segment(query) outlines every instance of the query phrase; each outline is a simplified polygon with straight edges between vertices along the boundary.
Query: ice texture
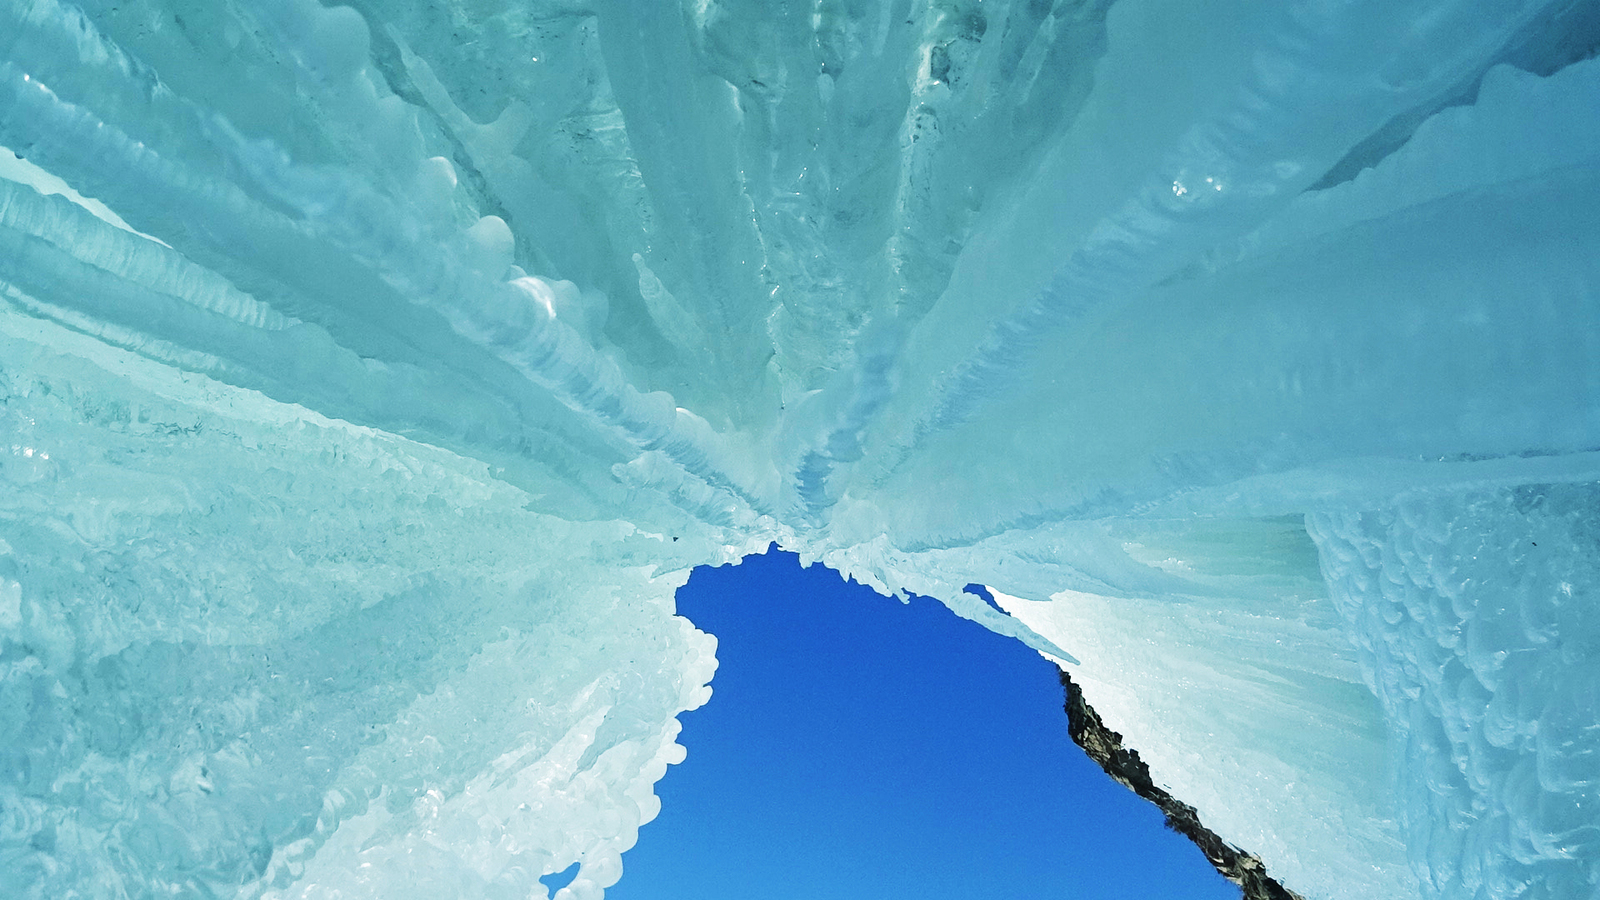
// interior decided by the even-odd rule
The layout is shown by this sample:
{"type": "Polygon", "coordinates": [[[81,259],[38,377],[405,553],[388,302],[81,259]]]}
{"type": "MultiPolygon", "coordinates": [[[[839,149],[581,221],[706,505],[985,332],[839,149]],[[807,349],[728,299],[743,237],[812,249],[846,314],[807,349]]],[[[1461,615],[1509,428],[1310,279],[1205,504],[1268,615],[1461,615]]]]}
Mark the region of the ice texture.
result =
{"type": "Polygon", "coordinates": [[[1443,896],[1586,897],[1600,881],[1600,831],[1595,824],[1600,785],[1600,609],[1594,594],[1600,546],[1599,489],[1594,484],[1521,486],[1512,490],[1410,498],[1392,509],[1368,513],[1318,513],[1307,520],[1318,541],[1332,598],[1354,627],[1364,668],[1404,751],[1399,764],[1409,813],[1405,832],[1420,878],[1443,896]]]}
{"type": "Polygon", "coordinates": [[[917,591],[1059,660],[1170,790],[1307,898],[1592,899],[1600,894],[1600,2],[1593,0],[526,0],[353,0],[0,0],[0,894],[7,897],[540,898],[542,876],[580,866],[555,900],[599,900],[657,803],[652,786],[683,754],[676,715],[708,700],[715,642],[674,613],[672,594],[695,565],[730,561],[775,541],[887,592],[917,591]],[[962,589],[988,584],[1004,612],[962,589]]]}

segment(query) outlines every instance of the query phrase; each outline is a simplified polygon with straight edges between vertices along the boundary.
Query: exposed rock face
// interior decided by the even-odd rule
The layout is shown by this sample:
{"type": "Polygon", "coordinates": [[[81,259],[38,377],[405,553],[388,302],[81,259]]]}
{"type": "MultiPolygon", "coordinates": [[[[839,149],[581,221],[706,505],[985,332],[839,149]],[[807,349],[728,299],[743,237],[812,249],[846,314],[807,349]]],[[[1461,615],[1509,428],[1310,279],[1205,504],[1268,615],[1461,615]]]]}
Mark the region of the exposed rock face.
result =
{"type": "Polygon", "coordinates": [[[1137,750],[1122,746],[1122,735],[1106,726],[1066,671],[1061,671],[1060,680],[1066,692],[1065,705],[1071,738],[1110,776],[1159,808],[1165,816],[1168,827],[1193,841],[1221,875],[1240,886],[1245,900],[1303,900],[1300,895],[1286,888],[1267,873],[1261,859],[1229,844],[1202,823],[1195,809],[1177,799],[1154,783],[1137,750]]]}

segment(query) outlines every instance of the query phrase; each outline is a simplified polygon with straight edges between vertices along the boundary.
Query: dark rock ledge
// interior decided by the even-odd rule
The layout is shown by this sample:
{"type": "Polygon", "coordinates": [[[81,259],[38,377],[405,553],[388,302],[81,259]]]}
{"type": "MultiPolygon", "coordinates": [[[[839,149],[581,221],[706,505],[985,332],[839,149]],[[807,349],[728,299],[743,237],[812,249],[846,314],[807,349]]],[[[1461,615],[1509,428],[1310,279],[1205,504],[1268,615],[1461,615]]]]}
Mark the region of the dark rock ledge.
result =
{"type": "Polygon", "coordinates": [[[1141,760],[1137,751],[1123,746],[1121,735],[1107,727],[1066,672],[1062,671],[1059,678],[1066,692],[1065,706],[1071,737],[1108,775],[1158,807],[1165,814],[1167,827],[1192,840],[1221,875],[1242,888],[1244,900],[1304,900],[1301,896],[1289,890],[1267,874],[1262,862],[1258,857],[1235,848],[1202,824],[1195,809],[1177,799],[1153,783],[1147,765],[1141,760]]]}

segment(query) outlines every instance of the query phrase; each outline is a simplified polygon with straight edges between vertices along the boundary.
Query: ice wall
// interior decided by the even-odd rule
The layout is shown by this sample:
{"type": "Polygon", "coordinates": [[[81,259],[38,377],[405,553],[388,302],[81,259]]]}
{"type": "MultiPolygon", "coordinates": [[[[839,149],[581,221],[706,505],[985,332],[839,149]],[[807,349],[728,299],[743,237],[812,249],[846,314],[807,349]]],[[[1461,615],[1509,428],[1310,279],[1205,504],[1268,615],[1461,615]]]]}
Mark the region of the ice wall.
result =
{"type": "Polygon", "coordinates": [[[529,493],[492,477],[484,463],[183,373],[9,308],[0,318],[0,393],[9,444],[0,485],[0,626],[4,627],[3,721],[4,893],[16,897],[214,895],[223,891],[283,897],[400,896],[525,897],[543,890],[536,877],[585,861],[572,896],[594,895],[613,878],[638,826],[655,815],[650,786],[682,753],[672,715],[705,700],[714,642],[672,614],[671,592],[683,578],[654,575],[665,538],[613,520],[582,524],[531,511],[529,493]]]}
{"type": "Polygon", "coordinates": [[[1595,681],[1600,670],[1600,631],[1596,627],[1596,490],[1592,485],[1531,485],[1503,491],[1414,497],[1390,510],[1361,514],[1318,514],[1308,520],[1323,550],[1324,567],[1334,600],[1353,623],[1371,684],[1404,747],[1400,780],[1408,794],[1407,836],[1420,877],[1442,895],[1588,896],[1597,882],[1596,802],[1600,784],[1600,712],[1595,681]]]}
{"type": "Polygon", "coordinates": [[[1593,487],[1600,473],[1600,4],[1587,0],[1183,3],[1176,0],[668,0],[317,3],[306,0],[0,0],[0,687],[0,893],[20,896],[539,897],[539,876],[583,863],[561,900],[599,897],[655,804],[650,786],[678,758],[676,713],[705,701],[712,641],[672,614],[671,591],[695,564],[726,561],[774,540],[886,590],[923,592],[1068,664],[1102,714],[1207,821],[1307,897],[1590,897],[1600,883],[1593,487]],[[995,587],[1009,616],[960,589],[974,580],[995,587]]]}

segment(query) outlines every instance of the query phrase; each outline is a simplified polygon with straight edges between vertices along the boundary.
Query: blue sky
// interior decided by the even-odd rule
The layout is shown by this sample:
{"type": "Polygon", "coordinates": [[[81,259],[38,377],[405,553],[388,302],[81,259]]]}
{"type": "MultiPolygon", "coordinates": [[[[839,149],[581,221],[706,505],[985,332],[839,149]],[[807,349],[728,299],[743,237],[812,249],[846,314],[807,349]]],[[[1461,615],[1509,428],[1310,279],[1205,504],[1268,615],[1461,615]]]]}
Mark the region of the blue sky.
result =
{"type": "Polygon", "coordinates": [[[1164,828],[1160,814],[1099,771],[1068,736],[1054,667],[1028,648],[958,618],[926,597],[907,604],[875,594],[819,566],[801,570],[793,554],[770,552],[721,569],[700,568],[678,595],[679,611],[720,639],[712,702],[683,718],[688,757],[656,786],[665,808],[624,858],[624,876],[607,900],[1013,900],[1019,898],[1237,900],[1238,889],[1217,876],[1193,846],[1164,828]]]}

